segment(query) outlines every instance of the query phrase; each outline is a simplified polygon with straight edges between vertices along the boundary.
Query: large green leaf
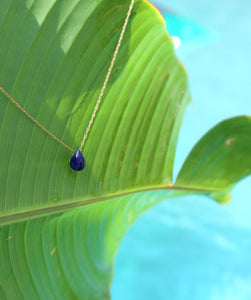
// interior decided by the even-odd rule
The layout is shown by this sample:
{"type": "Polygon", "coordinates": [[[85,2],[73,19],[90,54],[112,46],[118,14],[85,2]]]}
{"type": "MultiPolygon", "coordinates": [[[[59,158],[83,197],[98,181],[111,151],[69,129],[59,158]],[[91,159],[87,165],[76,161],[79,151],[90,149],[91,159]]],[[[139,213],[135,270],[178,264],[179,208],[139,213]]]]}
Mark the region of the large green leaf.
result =
{"type": "MultiPolygon", "coordinates": [[[[172,42],[166,31],[164,21],[153,7],[145,1],[136,1],[132,15],[106,92],[84,149],[87,162],[84,172],[77,174],[69,168],[70,152],[55,141],[34,124],[0,93],[0,143],[1,160],[0,219],[15,220],[27,217],[30,211],[36,210],[37,215],[62,210],[137,191],[160,188],[172,181],[172,172],[176,142],[184,110],[189,100],[186,75],[183,67],[175,56],[172,42]]],[[[75,150],[79,147],[96,103],[114,51],[130,2],[126,0],[116,1],[71,1],[4,1],[0,5],[0,12],[5,11],[1,18],[0,37],[5,42],[0,45],[0,85],[47,128],[75,150]]]]}
{"type": "MultiPolygon", "coordinates": [[[[172,184],[172,172],[177,139],[185,108],[189,100],[186,75],[183,67],[174,54],[172,42],[165,29],[164,21],[151,4],[145,1],[136,1],[126,34],[107,89],[84,150],[87,161],[86,170],[77,174],[69,168],[70,153],[39,129],[4,96],[0,93],[0,221],[3,225],[0,229],[0,299],[109,299],[109,288],[113,274],[113,261],[120,242],[130,225],[147,209],[158,202],[167,198],[185,194],[201,192],[209,195],[223,193],[229,190],[234,183],[250,172],[250,164],[246,172],[239,164],[239,151],[244,162],[249,156],[250,117],[242,117],[228,121],[224,130],[220,127],[207,135],[205,140],[198,143],[188,159],[192,164],[185,163],[176,184],[172,184]],[[231,155],[219,156],[217,165],[200,180],[200,174],[222,150],[222,143],[211,146],[218,133],[232,150],[231,155]],[[222,176],[222,165],[226,174],[230,174],[224,185],[214,185],[214,178],[222,176]],[[235,127],[234,136],[242,146],[232,148],[233,136],[229,137],[230,127],[235,127]],[[202,161],[207,153],[205,165],[202,161]],[[186,175],[193,172],[191,179],[186,175]],[[244,135],[244,126],[248,125],[244,135]],[[229,163],[235,157],[234,164],[229,163]]],[[[52,0],[2,0],[0,4],[0,85],[46,127],[74,149],[78,148],[101,89],[130,1],[52,0]]]]}

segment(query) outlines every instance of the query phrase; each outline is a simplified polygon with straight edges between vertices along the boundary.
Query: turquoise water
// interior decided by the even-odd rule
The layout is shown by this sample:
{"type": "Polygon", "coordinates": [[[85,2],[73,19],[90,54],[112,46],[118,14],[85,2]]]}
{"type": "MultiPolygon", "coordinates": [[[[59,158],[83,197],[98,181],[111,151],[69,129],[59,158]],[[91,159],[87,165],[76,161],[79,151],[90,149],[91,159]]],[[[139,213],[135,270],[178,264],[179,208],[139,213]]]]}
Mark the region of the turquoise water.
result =
{"type": "MultiPolygon", "coordinates": [[[[222,206],[204,197],[192,196],[168,200],[156,206],[137,221],[123,241],[115,263],[115,277],[112,288],[112,296],[114,300],[146,300],[150,299],[193,300],[251,300],[251,177],[244,180],[234,188],[232,203],[222,206]]],[[[213,0],[196,1],[174,0],[168,1],[168,8],[172,10],[172,16],[165,14],[166,0],[153,2],[162,7],[170,34],[181,37],[181,44],[176,52],[186,66],[189,74],[193,103],[187,110],[179,138],[174,174],[176,175],[188,153],[203,134],[223,119],[242,114],[251,114],[250,76],[251,64],[250,56],[251,44],[251,1],[223,0],[219,1],[213,0]]]]}

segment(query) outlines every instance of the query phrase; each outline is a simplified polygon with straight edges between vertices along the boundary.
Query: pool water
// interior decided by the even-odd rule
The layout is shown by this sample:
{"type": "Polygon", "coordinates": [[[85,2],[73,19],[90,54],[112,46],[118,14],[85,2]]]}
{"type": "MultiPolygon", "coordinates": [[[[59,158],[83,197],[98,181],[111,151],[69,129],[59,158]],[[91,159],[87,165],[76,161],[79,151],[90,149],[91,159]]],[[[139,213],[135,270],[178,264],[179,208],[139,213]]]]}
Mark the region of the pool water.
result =
{"type": "MultiPolygon", "coordinates": [[[[112,288],[112,299],[117,300],[146,300],[150,299],[193,300],[251,300],[251,177],[247,177],[233,189],[233,198],[230,204],[222,206],[205,197],[193,196],[168,200],[161,203],[148,212],[135,223],[123,241],[115,261],[115,276],[112,288]]],[[[178,37],[180,41],[177,54],[185,65],[188,71],[193,102],[187,109],[179,139],[175,163],[174,176],[176,176],[187,155],[197,141],[211,128],[224,119],[243,114],[251,114],[250,78],[251,62],[250,56],[251,48],[251,1],[245,0],[206,0],[202,1],[190,0],[152,1],[160,7],[166,20],[170,35],[178,37]],[[166,13],[167,9],[173,13],[166,13]]]]}

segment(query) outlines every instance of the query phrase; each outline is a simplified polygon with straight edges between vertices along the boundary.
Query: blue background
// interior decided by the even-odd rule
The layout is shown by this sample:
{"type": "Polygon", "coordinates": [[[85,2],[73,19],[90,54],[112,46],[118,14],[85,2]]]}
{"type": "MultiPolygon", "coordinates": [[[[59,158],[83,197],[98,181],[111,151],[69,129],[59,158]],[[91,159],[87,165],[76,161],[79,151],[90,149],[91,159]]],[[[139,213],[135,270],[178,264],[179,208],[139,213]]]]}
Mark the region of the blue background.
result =
{"type": "MultiPolygon", "coordinates": [[[[195,300],[251,300],[251,176],[242,181],[234,188],[232,202],[223,206],[203,196],[192,196],[164,201],[149,211],[135,223],[123,241],[115,262],[115,276],[112,288],[112,296],[114,300],[182,299],[195,300]]],[[[159,7],[165,17],[170,35],[179,37],[182,43],[176,52],[185,65],[188,71],[193,102],[187,109],[179,138],[174,171],[175,176],[195,143],[212,127],[224,119],[243,114],[251,114],[250,76],[251,64],[251,20],[250,16],[251,0],[189,0],[151,1],[159,7]]]]}

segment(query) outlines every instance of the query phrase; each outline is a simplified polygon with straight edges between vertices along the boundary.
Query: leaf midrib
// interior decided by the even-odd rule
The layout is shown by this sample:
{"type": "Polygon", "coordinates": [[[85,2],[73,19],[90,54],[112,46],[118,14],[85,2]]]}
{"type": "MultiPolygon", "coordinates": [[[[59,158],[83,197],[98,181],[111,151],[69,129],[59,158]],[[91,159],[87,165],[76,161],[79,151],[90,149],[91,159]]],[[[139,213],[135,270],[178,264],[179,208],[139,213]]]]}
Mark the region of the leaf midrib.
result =
{"type": "Polygon", "coordinates": [[[115,198],[118,198],[132,194],[144,192],[148,192],[158,190],[163,190],[176,192],[171,195],[167,195],[168,198],[181,196],[189,194],[196,194],[198,193],[207,195],[213,193],[222,192],[226,189],[214,188],[203,188],[195,187],[181,186],[170,184],[171,185],[166,185],[154,187],[137,189],[106,196],[87,200],[80,200],[68,203],[65,203],[48,207],[41,208],[33,210],[29,210],[22,212],[16,212],[11,214],[5,215],[0,216],[0,224],[3,225],[14,223],[45,216],[50,215],[48,214],[62,213],[68,210],[85,206],[98,203],[104,201],[115,198]]]}

